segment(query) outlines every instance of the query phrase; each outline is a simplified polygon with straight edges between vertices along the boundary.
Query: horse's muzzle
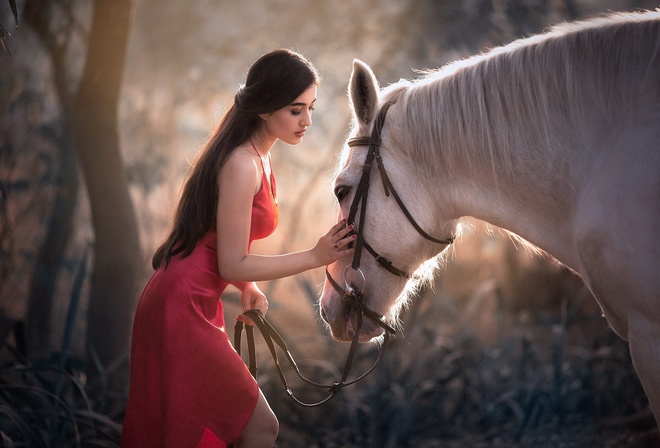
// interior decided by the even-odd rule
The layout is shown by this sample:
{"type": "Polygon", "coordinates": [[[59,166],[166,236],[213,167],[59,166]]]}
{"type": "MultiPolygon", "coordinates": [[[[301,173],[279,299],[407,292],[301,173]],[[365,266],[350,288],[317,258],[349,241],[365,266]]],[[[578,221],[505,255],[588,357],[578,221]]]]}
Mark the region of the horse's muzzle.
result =
{"type": "MultiPolygon", "coordinates": [[[[355,334],[357,326],[359,309],[352,306],[339,296],[333,292],[328,299],[327,303],[321,302],[320,311],[322,318],[330,327],[333,338],[340,341],[351,341],[355,334]]],[[[360,342],[367,342],[382,335],[384,330],[369,319],[364,316],[360,333],[360,342]]]]}

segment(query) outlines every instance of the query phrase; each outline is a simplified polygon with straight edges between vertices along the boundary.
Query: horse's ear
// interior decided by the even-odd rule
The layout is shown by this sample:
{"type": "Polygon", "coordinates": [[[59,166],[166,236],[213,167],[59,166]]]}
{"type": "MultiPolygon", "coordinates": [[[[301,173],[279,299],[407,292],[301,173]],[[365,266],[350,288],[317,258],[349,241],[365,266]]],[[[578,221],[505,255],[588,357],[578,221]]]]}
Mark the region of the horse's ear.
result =
{"type": "Polygon", "coordinates": [[[377,79],[368,65],[358,59],[354,59],[353,64],[353,69],[349,83],[348,89],[350,102],[353,114],[358,123],[363,124],[368,124],[373,120],[377,106],[378,100],[378,91],[379,87],[377,79]]]}

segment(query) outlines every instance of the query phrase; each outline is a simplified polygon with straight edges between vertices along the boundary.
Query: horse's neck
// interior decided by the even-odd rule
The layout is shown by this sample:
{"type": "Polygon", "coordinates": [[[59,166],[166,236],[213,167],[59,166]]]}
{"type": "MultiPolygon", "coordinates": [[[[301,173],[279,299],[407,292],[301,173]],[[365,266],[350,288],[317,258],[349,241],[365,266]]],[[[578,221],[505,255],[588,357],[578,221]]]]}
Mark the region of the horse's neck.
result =
{"type": "MultiPolygon", "coordinates": [[[[453,205],[455,217],[472,216],[515,233],[538,247],[551,253],[567,265],[573,265],[576,257],[571,244],[566,244],[572,237],[572,220],[577,200],[576,194],[588,168],[586,148],[550,148],[554,150],[537,150],[547,145],[547,135],[538,135],[535,147],[533,138],[527,142],[536,150],[531,151],[526,147],[508,147],[505,155],[492,153],[493,148],[468,146],[459,141],[452,142],[452,146],[465,155],[467,151],[472,152],[471,157],[465,157],[455,154],[451,157],[440,157],[443,161],[442,171],[453,188],[442,191],[436,190],[439,196],[444,196],[448,190],[452,196],[449,201],[453,205]]],[[[434,146],[436,151],[446,150],[449,146],[445,143],[434,146]]],[[[437,201],[447,201],[446,197],[438,197],[437,201]]],[[[554,138],[559,145],[561,138],[554,138]]],[[[483,144],[488,145],[487,138],[483,144]]]]}
{"type": "Polygon", "coordinates": [[[574,266],[576,255],[571,244],[567,244],[572,238],[572,217],[575,211],[576,199],[568,184],[560,185],[558,178],[555,191],[549,183],[524,181],[517,179],[496,182],[485,171],[467,173],[455,170],[451,175],[454,186],[452,202],[457,217],[471,216],[515,233],[536,246],[552,254],[567,265],[574,266]]]}

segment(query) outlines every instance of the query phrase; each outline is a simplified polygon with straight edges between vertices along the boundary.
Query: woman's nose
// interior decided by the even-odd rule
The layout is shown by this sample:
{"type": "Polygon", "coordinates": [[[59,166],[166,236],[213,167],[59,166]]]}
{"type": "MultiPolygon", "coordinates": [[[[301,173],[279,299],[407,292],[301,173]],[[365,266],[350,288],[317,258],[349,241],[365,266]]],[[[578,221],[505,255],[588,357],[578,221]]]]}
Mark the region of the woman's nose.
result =
{"type": "Polygon", "coordinates": [[[302,114],[302,117],[300,123],[303,126],[309,127],[312,123],[312,114],[309,110],[308,112],[302,114]]]}

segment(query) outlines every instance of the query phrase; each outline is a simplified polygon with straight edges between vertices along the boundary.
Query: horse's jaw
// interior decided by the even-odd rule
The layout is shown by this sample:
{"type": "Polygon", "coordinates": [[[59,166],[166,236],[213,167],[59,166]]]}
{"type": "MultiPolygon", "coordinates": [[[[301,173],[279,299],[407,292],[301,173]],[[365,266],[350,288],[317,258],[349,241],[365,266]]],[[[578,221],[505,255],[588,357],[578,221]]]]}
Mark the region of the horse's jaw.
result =
{"type": "MultiPolygon", "coordinates": [[[[352,306],[334,291],[329,291],[330,286],[326,285],[320,300],[320,312],[322,319],[329,325],[333,339],[341,341],[351,341],[354,337],[357,326],[358,315],[354,307],[352,306]]],[[[368,318],[363,315],[359,339],[360,342],[368,342],[382,335],[384,331],[381,327],[376,325],[368,318]]]]}

